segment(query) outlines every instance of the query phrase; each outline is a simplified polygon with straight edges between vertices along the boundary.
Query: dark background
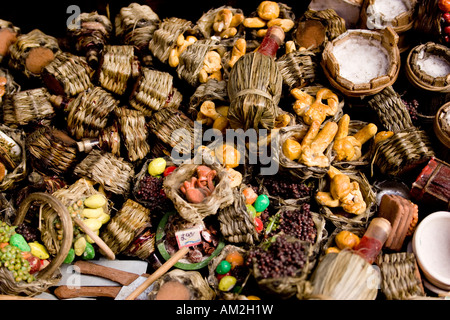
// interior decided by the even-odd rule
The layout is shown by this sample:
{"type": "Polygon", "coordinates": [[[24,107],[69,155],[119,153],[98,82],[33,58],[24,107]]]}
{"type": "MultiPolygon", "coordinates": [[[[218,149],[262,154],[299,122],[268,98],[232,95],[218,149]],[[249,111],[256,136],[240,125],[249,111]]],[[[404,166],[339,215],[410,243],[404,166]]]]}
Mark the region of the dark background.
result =
{"type": "MultiPolygon", "coordinates": [[[[50,35],[57,37],[64,37],[66,29],[66,23],[71,14],[66,12],[69,5],[78,5],[82,12],[89,12],[96,11],[100,14],[107,15],[107,5],[109,4],[110,19],[114,24],[114,19],[120,8],[125,7],[134,2],[150,6],[155,13],[162,19],[168,17],[176,17],[183,18],[196,22],[202,15],[210,9],[226,5],[242,9],[246,15],[254,11],[262,0],[247,0],[243,1],[231,0],[226,1],[222,0],[176,0],[172,1],[164,0],[148,0],[144,1],[122,0],[111,1],[101,0],[72,0],[50,1],[12,0],[3,0],[0,9],[0,19],[6,20],[11,22],[16,26],[21,28],[22,33],[27,33],[36,28],[50,35]]],[[[293,1],[282,1],[292,8],[297,17],[302,15],[309,5],[310,0],[295,0],[293,1]]]]}

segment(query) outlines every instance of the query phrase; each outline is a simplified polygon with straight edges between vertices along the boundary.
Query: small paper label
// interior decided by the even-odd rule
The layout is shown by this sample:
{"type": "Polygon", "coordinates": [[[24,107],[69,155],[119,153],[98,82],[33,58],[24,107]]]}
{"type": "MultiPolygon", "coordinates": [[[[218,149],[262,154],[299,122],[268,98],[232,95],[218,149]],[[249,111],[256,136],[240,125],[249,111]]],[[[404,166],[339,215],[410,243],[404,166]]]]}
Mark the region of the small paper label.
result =
{"type": "Polygon", "coordinates": [[[201,243],[202,242],[201,237],[201,233],[202,227],[198,226],[195,226],[195,227],[187,229],[182,230],[175,232],[175,234],[179,248],[193,246],[201,243]]]}

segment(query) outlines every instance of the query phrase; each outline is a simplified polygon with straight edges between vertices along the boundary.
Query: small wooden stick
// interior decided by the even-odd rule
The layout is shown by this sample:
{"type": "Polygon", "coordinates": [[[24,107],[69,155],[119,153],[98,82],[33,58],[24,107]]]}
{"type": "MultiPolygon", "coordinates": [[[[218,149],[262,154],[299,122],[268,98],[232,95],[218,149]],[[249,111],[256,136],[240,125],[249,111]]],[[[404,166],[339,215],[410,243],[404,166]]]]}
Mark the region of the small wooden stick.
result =
{"type": "Polygon", "coordinates": [[[107,258],[111,260],[115,260],[115,255],[112,251],[101,238],[94,233],[82,220],[77,217],[73,218],[73,219],[76,224],[98,245],[100,249],[107,258]]]}

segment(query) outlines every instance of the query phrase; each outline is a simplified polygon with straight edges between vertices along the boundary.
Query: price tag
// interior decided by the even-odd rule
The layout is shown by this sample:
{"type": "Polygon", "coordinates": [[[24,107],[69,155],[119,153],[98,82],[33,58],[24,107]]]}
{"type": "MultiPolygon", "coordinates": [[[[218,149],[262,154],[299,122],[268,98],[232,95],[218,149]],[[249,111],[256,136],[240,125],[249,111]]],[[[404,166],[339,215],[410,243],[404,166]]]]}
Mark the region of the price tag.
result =
{"type": "Polygon", "coordinates": [[[175,234],[179,248],[193,246],[201,243],[202,242],[201,237],[201,230],[204,229],[200,226],[196,226],[191,228],[182,230],[175,232],[175,234]]]}

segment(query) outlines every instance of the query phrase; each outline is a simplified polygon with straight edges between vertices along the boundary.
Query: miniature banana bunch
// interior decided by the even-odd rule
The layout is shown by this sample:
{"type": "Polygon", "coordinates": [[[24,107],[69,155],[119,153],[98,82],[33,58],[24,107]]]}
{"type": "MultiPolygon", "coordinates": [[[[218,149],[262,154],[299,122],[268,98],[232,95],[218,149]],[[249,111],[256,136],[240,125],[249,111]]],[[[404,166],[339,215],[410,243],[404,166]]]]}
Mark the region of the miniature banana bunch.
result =
{"type": "Polygon", "coordinates": [[[324,122],[327,116],[333,116],[337,113],[339,104],[339,100],[336,94],[327,88],[320,88],[316,94],[316,98],[310,95],[299,88],[295,88],[291,90],[291,93],[296,100],[294,104],[293,109],[296,114],[301,117],[306,124],[311,125],[315,121],[324,122]],[[326,100],[326,104],[322,101],[326,100]]]}
{"type": "Polygon", "coordinates": [[[230,9],[225,8],[219,11],[214,18],[213,29],[218,37],[225,39],[233,37],[237,34],[237,28],[244,20],[243,14],[239,13],[234,14],[230,9]]]}
{"type": "Polygon", "coordinates": [[[194,36],[190,35],[186,37],[182,34],[180,34],[177,39],[176,44],[176,45],[170,52],[168,61],[170,66],[174,68],[178,66],[179,62],[179,57],[182,52],[190,45],[197,41],[198,39],[194,36]]]}
{"type": "Polygon", "coordinates": [[[271,1],[262,1],[257,9],[257,17],[249,17],[244,19],[243,25],[248,28],[259,29],[257,33],[257,37],[264,37],[268,29],[272,26],[278,26],[282,28],[284,32],[288,32],[294,27],[295,23],[292,19],[285,19],[279,18],[280,14],[280,9],[278,3],[271,1]]]}
{"type": "Polygon", "coordinates": [[[229,122],[227,118],[228,110],[229,106],[221,106],[216,108],[215,103],[210,100],[205,100],[200,107],[200,111],[197,115],[196,121],[209,126],[212,126],[213,129],[218,129],[222,134],[229,126],[229,122]]]}

